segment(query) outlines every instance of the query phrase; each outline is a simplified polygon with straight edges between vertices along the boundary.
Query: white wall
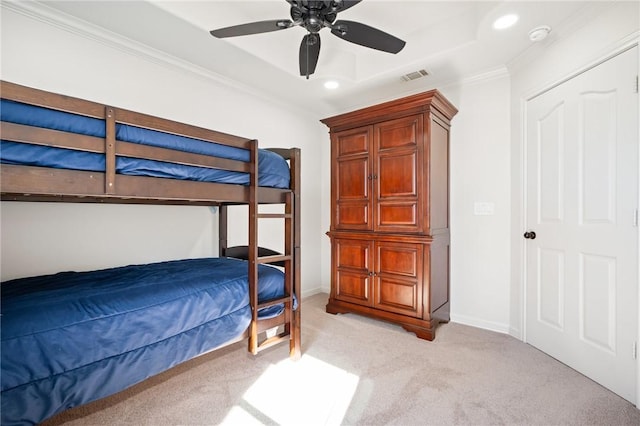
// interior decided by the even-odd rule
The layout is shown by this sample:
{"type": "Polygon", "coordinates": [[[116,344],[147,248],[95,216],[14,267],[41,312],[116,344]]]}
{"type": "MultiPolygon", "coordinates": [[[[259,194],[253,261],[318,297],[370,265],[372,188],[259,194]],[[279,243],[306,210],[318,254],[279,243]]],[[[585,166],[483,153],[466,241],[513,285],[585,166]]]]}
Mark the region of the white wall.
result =
{"type": "Polygon", "coordinates": [[[524,242],[522,235],[525,230],[523,207],[523,161],[522,108],[526,99],[594,63],[637,39],[640,28],[640,2],[611,2],[597,5],[590,11],[592,15],[590,23],[551,37],[540,44],[533,47],[529,53],[509,66],[512,77],[511,94],[511,148],[510,161],[512,170],[511,175],[511,224],[511,264],[510,309],[509,320],[511,334],[520,338],[524,338],[523,309],[523,264],[524,242]]]}
{"type": "MultiPolygon", "coordinates": [[[[3,8],[1,19],[2,61],[0,69],[2,79],[55,92],[87,99],[259,140],[261,147],[300,147],[302,151],[302,223],[302,270],[303,288],[306,293],[317,291],[321,284],[320,240],[324,237],[321,228],[322,207],[318,194],[322,193],[321,144],[325,143],[326,132],[317,118],[231,86],[187,67],[172,65],[165,61],[107,41],[101,37],[77,32],[3,8]]],[[[217,217],[206,207],[175,207],[41,203],[16,203],[2,202],[1,274],[3,279],[69,269],[82,270],[173,258],[217,255],[217,217]]],[[[246,222],[234,221],[233,229],[246,235],[246,222]]],[[[261,241],[272,239],[268,225],[262,227],[261,241]]],[[[277,241],[270,245],[279,246],[281,237],[277,234],[277,241]]]]}
{"type": "Polygon", "coordinates": [[[508,332],[509,314],[509,274],[510,270],[509,233],[510,216],[509,111],[510,83],[506,69],[497,71],[456,86],[442,88],[442,92],[460,111],[453,119],[450,142],[451,192],[450,198],[451,244],[451,321],[503,332],[508,332]],[[491,203],[494,209],[493,214],[481,215],[475,213],[475,203],[491,203]]]}
{"type": "Polygon", "coordinates": [[[323,236],[320,242],[320,248],[322,256],[322,274],[321,279],[323,284],[322,291],[326,293],[330,293],[331,281],[331,246],[329,237],[325,234],[330,230],[331,212],[331,147],[329,129],[325,126],[324,140],[320,148],[322,153],[321,160],[321,167],[323,171],[321,194],[321,203],[322,209],[321,226],[320,230],[323,236]]]}
{"type": "Polygon", "coordinates": [[[197,207],[139,205],[119,206],[91,204],[2,202],[1,207],[1,262],[3,280],[25,276],[45,274],[66,270],[89,270],[112,266],[182,258],[203,257],[217,251],[217,231],[214,227],[214,216],[207,208],[197,207]]]}

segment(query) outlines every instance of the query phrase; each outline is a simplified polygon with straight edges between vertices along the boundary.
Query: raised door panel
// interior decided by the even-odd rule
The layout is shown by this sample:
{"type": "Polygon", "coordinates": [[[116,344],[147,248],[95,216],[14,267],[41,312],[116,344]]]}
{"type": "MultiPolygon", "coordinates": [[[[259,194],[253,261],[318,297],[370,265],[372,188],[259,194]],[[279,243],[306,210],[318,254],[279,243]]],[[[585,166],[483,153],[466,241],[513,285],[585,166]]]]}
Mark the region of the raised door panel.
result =
{"type": "Polygon", "coordinates": [[[376,181],[378,192],[376,208],[376,229],[383,231],[415,231],[418,226],[418,205],[416,181],[416,151],[411,152],[391,153],[381,155],[378,161],[378,177],[376,181]]]}
{"type": "Polygon", "coordinates": [[[334,216],[333,221],[335,229],[372,230],[371,185],[372,177],[370,155],[370,127],[356,129],[337,133],[333,135],[332,153],[334,159],[333,194],[334,205],[333,212],[334,216]]]}
{"type": "Polygon", "coordinates": [[[415,148],[419,140],[421,130],[421,122],[422,114],[388,121],[380,123],[375,126],[376,136],[376,147],[378,152],[382,153],[389,150],[396,150],[400,148],[415,148]]]}
{"type": "Polygon", "coordinates": [[[423,245],[419,244],[387,242],[377,242],[375,246],[375,261],[376,265],[374,287],[375,300],[373,305],[378,309],[415,317],[421,317],[423,308],[422,304],[423,284],[423,245]]]}
{"type": "Polygon", "coordinates": [[[421,168],[423,152],[422,145],[423,137],[422,114],[377,124],[374,128],[374,144],[376,148],[376,160],[374,173],[375,230],[386,232],[418,232],[422,230],[422,207],[419,202],[422,182],[422,173],[421,168]]]}
{"type": "Polygon", "coordinates": [[[334,213],[334,222],[336,229],[342,229],[367,230],[371,229],[371,209],[369,167],[369,162],[367,158],[357,157],[355,158],[339,159],[337,163],[336,172],[336,205],[334,213]]]}
{"type": "Polygon", "coordinates": [[[362,240],[340,239],[334,239],[332,246],[335,273],[333,286],[335,299],[368,306],[371,305],[370,290],[370,283],[372,276],[371,258],[373,246],[373,242],[362,240]]]}

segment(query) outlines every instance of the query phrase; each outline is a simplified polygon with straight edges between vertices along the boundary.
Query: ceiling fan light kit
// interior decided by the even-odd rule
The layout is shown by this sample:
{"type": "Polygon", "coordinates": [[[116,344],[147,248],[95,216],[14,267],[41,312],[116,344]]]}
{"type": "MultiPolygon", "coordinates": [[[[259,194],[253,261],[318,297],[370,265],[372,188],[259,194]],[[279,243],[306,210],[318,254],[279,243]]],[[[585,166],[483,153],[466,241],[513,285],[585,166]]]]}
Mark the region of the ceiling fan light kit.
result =
{"type": "Polygon", "coordinates": [[[261,21],[222,28],[210,31],[211,35],[218,38],[224,38],[263,33],[281,30],[297,26],[301,26],[307,30],[308,34],[304,36],[300,45],[299,56],[300,75],[308,77],[315,72],[319,56],[321,42],[319,32],[324,28],[329,28],[332,34],[346,41],[366,47],[390,53],[396,54],[404,48],[405,42],[399,38],[377,29],[355,21],[341,20],[336,21],[338,13],[348,9],[362,1],[340,1],[284,0],[291,5],[290,13],[291,19],[284,19],[265,21],[261,21]]]}

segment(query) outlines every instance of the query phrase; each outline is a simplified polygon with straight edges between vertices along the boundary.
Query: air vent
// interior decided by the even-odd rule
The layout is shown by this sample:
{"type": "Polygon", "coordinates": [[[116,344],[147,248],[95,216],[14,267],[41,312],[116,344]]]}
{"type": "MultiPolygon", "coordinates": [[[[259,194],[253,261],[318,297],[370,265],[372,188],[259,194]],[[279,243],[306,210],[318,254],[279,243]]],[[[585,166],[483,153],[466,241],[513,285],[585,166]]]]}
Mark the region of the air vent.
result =
{"type": "Polygon", "coordinates": [[[417,71],[416,71],[403,75],[402,78],[405,81],[409,81],[418,79],[423,77],[428,76],[428,72],[426,70],[422,69],[417,71]]]}

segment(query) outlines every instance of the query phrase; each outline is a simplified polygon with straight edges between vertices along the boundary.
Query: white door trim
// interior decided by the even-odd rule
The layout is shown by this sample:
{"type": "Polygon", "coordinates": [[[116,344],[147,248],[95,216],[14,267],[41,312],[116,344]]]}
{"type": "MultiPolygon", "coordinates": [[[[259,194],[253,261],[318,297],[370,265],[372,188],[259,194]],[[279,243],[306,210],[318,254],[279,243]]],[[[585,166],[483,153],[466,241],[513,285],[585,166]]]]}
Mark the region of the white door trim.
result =
{"type": "MultiPolygon", "coordinates": [[[[520,98],[520,178],[521,186],[519,230],[521,234],[526,231],[525,227],[528,222],[526,197],[527,193],[527,139],[526,135],[527,127],[527,103],[531,100],[556,87],[635,47],[640,45],[640,30],[636,32],[618,42],[605,53],[599,55],[596,59],[555,81],[531,91],[520,98]]],[[[519,238],[520,243],[519,247],[521,268],[520,272],[521,296],[520,326],[522,341],[528,342],[526,330],[527,304],[526,288],[527,282],[526,242],[523,238],[519,238]]],[[[636,399],[635,404],[640,410],[640,364],[636,358],[636,399]]],[[[638,318],[638,335],[636,340],[640,345],[640,311],[638,318]]],[[[636,230],[640,242],[640,225],[636,230]]],[[[637,305],[640,309],[640,290],[637,305]]],[[[639,254],[638,267],[640,274],[640,256],[639,254]]],[[[640,164],[640,153],[637,163],[640,164]]],[[[637,186],[640,188],[640,178],[637,186]]],[[[640,71],[640,63],[637,71],[640,71]]]]}

